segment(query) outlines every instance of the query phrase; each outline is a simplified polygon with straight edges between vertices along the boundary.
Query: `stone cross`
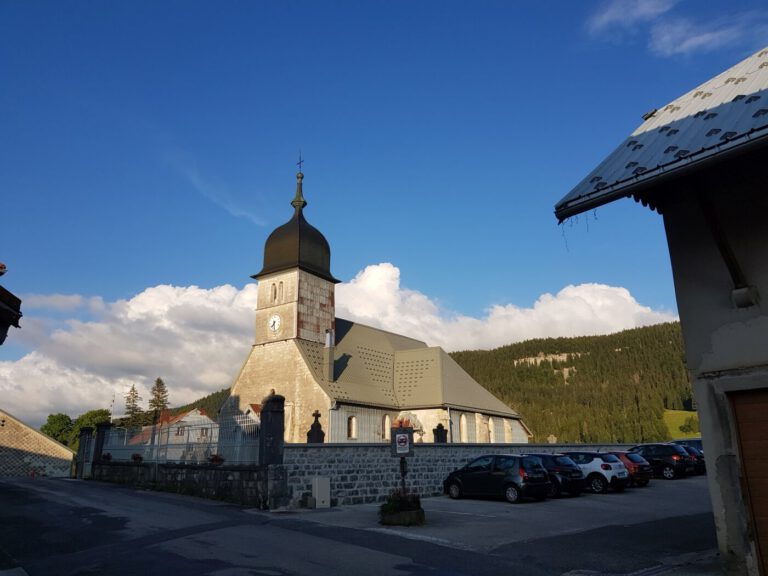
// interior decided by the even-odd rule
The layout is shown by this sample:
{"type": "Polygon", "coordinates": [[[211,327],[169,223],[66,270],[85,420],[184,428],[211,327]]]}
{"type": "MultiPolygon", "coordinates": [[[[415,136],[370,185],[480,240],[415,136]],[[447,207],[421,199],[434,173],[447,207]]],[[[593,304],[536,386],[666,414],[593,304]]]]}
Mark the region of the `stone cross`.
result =
{"type": "Polygon", "coordinates": [[[322,429],[319,419],[321,416],[320,410],[315,410],[312,415],[315,419],[313,423],[311,424],[310,429],[307,433],[307,443],[323,443],[324,441],[325,433],[322,429]]]}

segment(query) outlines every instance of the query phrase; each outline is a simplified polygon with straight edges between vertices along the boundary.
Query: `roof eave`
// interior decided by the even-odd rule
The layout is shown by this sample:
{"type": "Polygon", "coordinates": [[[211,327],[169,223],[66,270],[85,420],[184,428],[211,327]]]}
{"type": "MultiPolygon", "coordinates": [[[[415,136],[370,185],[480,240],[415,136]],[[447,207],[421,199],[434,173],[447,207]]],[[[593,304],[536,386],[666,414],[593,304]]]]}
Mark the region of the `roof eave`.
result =
{"type": "Polygon", "coordinates": [[[586,196],[555,209],[555,214],[558,219],[558,223],[562,223],[565,219],[604,205],[621,198],[639,195],[651,188],[674,177],[682,177],[692,172],[699,170],[705,165],[718,163],[731,159],[768,143],[768,131],[762,129],[743,135],[744,141],[738,142],[727,148],[721,146],[708,149],[698,154],[689,156],[686,162],[663,165],[636,177],[631,180],[618,183],[614,190],[607,191],[603,189],[595,192],[593,196],[586,196]]]}

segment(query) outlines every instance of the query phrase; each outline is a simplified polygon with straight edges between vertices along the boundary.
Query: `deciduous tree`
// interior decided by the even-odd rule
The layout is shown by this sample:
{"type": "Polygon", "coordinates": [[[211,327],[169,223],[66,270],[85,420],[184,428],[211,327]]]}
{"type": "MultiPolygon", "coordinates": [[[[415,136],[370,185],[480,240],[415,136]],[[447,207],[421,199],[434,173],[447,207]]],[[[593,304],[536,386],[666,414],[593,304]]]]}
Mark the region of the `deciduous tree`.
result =
{"type": "Polygon", "coordinates": [[[96,409],[87,412],[77,417],[73,423],[68,446],[77,452],[79,441],[81,428],[90,427],[95,429],[96,425],[101,423],[110,422],[111,414],[108,409],[96,409]]]}
{"type": "Polygon", "coordinates": [[[73,427],[73,421],[69,415],[62,413],[48,415],[46,423],[41,426],[40,431],[50,437],[63,444],[68,445],[70,441],[70,437],[73,427]]]}

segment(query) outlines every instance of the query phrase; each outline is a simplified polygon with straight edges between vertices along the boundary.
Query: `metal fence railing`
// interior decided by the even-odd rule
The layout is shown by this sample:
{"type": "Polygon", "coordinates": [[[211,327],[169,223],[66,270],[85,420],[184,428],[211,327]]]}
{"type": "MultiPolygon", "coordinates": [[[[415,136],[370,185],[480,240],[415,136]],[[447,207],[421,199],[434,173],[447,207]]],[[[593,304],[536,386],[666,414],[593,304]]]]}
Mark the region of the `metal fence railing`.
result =
{"type": "Polygon", "coordinates": [[[115,427],[109,430],[106,436],[101,456],[116,461],[136,461],[166,463],[184,463],[195,464],[213,462],[217,463],[224,462],[231,464],[254,464],[258,462],[259,438],[259,423],[247,416],[238,416],[221,424],[213,422],[201,424],[188,424],[181,422],[170,424],[161,424],[134,429],[115,427]]]}

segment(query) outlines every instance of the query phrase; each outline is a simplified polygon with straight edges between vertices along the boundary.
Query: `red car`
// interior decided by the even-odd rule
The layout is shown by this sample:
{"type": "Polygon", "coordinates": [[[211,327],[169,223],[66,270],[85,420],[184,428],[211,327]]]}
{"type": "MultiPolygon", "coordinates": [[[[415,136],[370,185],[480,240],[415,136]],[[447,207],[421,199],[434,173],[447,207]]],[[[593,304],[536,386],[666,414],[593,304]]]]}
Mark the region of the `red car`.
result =
{"type": "Polygon", "coordinates": [[[618,457],[628,470],[630,479],[629,486],[647,486],[653,476],[653,470],[649,462],[640,455],[636,453],[621,451],[615,451],[611,453],[618,457]]]}

